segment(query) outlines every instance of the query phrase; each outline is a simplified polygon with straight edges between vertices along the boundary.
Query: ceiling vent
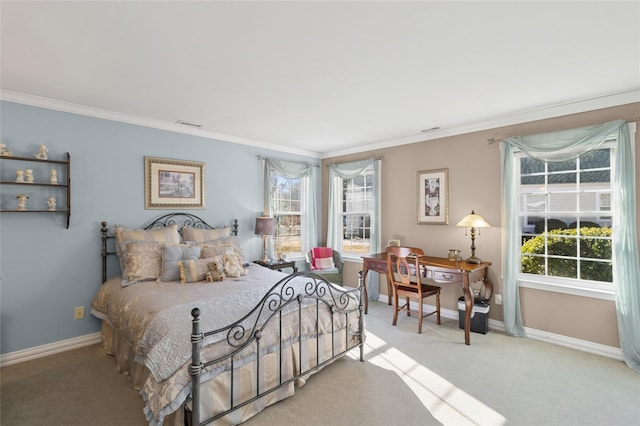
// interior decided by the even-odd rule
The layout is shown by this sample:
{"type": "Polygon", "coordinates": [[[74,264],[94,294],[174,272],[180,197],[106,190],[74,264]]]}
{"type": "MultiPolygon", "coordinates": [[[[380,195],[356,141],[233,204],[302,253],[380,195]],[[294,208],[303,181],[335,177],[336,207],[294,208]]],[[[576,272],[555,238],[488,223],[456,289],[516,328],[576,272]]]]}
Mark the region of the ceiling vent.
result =
{"type": "Polygon", "coordinates": [[[188,122],[181,120],[176,121],[176,123],[177,124],[193,127],[198,128],[202,128],[202,125],[188,122]]]}

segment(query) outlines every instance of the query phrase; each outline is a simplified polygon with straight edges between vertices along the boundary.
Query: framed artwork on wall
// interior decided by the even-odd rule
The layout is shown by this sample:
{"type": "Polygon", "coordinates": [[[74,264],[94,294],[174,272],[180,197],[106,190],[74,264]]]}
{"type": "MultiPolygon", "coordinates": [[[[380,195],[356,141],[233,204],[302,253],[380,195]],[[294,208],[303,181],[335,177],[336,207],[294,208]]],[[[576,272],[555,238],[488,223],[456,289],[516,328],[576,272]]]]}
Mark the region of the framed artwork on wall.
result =
{"type": "Polygon", "coordinates": [[[418,224],[448,224],[448,169],[442,169],[417,171],[417,220],[418,224]]]}
{"type": "Polygon", "coordinates": [[[168,209],[172,208],[193,209],[201,209],[205,207],[205,163],[152,157],[144,157],[145,193],[145,209],[168,209]]]}
{"type": "Polygon", "coordinates": [[[398,239],[389,239],[387,245],[387,246],[400,247],[400,240],[398,239]]]}

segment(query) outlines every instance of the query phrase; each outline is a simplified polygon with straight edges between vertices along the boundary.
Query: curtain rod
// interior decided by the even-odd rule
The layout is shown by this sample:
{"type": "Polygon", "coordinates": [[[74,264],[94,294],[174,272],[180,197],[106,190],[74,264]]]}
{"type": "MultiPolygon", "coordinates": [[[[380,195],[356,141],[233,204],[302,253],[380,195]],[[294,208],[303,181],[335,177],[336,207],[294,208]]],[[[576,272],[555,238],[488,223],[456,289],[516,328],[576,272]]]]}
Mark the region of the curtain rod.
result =
{"type": "MultiPolygon", "coordinates": [[[[496,142],[500,142],[504,140],[504,138],[488,138],[487,140],[489,145],[490,145],[496,142]]],[[[640,121],[640,117],[634,117],[636,118],[629,119],[625,119],[626,122],[638,122],[640,121]]]]}
{"type": "Polygon", "coordinates": [[[366,158],[367,159],[357,160],[353,160],[338,162],[333,162],[325,164],[325,167],[329,167],[332,165],[346,164],[348,163],[360,161],[373,160],[382,160],[383,158],[381,155],[380,157],[366,158]]]}

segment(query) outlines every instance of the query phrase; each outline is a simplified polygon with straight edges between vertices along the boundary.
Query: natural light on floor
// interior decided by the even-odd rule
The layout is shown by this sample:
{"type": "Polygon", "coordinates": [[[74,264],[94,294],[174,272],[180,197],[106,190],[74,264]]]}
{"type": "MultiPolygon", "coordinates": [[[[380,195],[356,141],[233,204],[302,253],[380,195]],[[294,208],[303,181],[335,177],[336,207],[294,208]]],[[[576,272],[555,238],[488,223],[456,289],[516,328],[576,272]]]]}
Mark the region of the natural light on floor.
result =
{"type": "MultiPolygon", "coordinates": [[[[415,394],[435,419],[446,425],[478,425],[483,424],[502,425],[506,423],[505,417],[473,397],[395,348],[389,346],[386,342],[368,331],[365,346],[365,361],[380,367],[395,372],[415,394]]],[[[359,351],[353,351],[347,355],[358,360],[359,351]]]]}

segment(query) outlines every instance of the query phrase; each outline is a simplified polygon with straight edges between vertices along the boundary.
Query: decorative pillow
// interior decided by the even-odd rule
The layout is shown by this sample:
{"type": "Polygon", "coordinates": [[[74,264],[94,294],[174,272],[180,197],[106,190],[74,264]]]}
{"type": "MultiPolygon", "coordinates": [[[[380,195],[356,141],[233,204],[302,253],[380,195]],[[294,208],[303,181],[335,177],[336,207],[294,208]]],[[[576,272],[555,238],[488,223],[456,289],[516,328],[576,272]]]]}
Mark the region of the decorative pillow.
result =
{"type": "Polygon", "coordinates": [[[234,248],[230,246],[212,245],[206,244],[202,244],[198,246],[201,249],[200,254],[200,258],[207,258],[217,256],[221,256],[229,252],[235,252],[234,248]]]}
{"type": "Polygon", "coordinates": [[[161,281],[180,281],[180,273],[177,262],[181,260],[200,259],[200,247],[198,246],[187,244],[165,244],[162,245],[162,253],[161,274],[158,280],[161,281]]]}
{"type": "Polygon", "coordinates": [[[243,267],[241,260],[239,255],[234,252],[230,252],[223,255],[222,260],[225,276],[235,278],[248,274],[248,269],[243,267]]]}
{"type": "Polygon", "coordinates": [[[124,255],[126,251],[124,245],[125,241],[154,241],[162,243],[181,243],[177,225],[174,224],[166,227],[148,230],[140,229],[130,229],[120,225],[115,225],[116,247],[116,253],[120,257],[121,269],[124,272],[124,255]]]}
{"type": "MultiPolygon", "coordinates": [[[[248,265],[249,263],[247,259],[241,246],[241,242],[238,236],[230,236],[230,237],[220,238],[216,240],[212,240],[203,242],[202,245],[213,247],[220,247],[233,248],[240,257],[241,265],[248,265]]],[[[204,253],[201,252],[201,258],[204,258],[204,253]]]]}
{"type": "Polygon", "coordinates": [[[200,243],[201,242],[215,240],[222,238],[229,237],[230,235],[230,228],[226,227],[214,229],[207,229],[188,227],[183,227],[180,231],[184,242],[188,242],[187,241],[200,243]]]}
{"type": "Polygon", "coordinates": [[[213,258],[181,260],[177,262],[179,270],[181,283],[191,283],[205,280],[208,272],[209,272],[209,263],[214,262],[221,262],[220,257],[211,257],[213,258]]]}
{"type": "Polygon", "coordinates": [[[312,249],[312,270],[317,270],[330,269],[335,268],[333,257],[333,249],[329,247],[317,247],[312,249]]]}
{"type": "Polygon", "coordinates": [[[122,285],[125,286],[139,281],[154,280],[160,278],[161,270],[162,246],[159,242],[152,241],[128,241],[123,244],[124,253],[124,266],[122,285]]]}

